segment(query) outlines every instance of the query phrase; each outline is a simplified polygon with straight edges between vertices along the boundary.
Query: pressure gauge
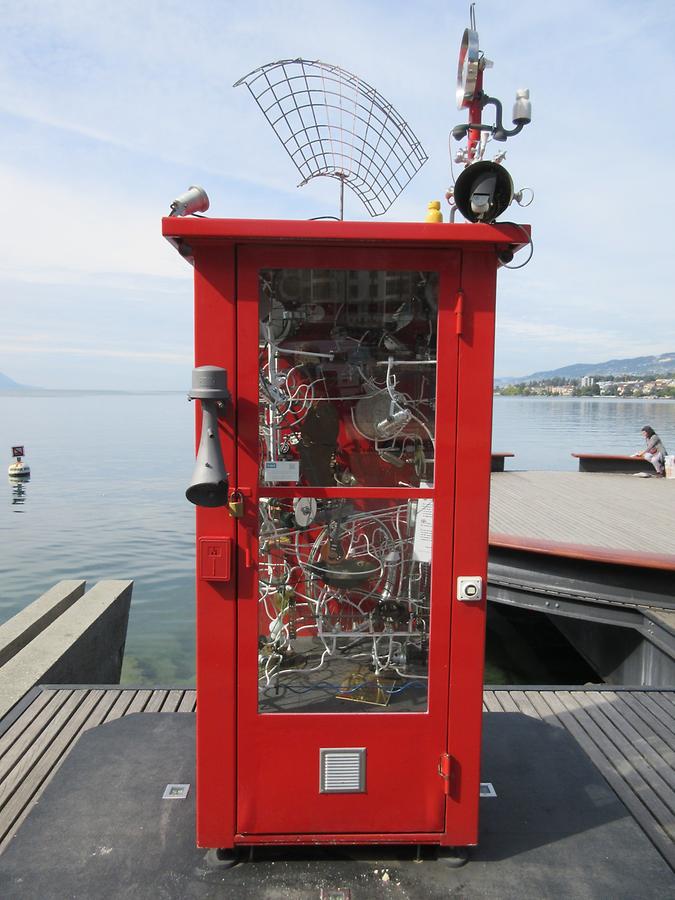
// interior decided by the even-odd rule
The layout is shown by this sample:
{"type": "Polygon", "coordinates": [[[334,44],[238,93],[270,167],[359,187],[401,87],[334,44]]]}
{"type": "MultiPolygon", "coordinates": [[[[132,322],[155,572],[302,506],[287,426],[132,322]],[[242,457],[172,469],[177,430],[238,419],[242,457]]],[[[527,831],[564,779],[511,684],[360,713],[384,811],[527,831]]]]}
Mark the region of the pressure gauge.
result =
{"type": "Polygon", "coordinates": [[[456,98],[458,109],[467,108],[476,98],[477,93],[476,89],[479,71],[479,42],[478,33],[469,27],[464,32],[460,49],[458,65],[456,98]]]}
{"type": "Polygon", "coordinates": [[[295,520],[299,528],[307,528],[313,523],[317,515],[318,509],[317,501],[313,498],[298,498],[293,503],[295,520]]]}

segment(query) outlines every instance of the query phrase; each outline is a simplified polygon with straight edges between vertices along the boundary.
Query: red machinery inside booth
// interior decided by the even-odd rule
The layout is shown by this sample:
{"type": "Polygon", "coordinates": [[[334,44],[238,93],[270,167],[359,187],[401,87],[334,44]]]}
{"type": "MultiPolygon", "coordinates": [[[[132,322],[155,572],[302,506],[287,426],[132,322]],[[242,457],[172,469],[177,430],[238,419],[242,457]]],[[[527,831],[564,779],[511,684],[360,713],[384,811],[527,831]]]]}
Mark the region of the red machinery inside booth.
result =
{"type": "Polygon", "coordinates": [[[230,399],[219,407],[217,435],[229,479],[229,506],[197,509],[197,834],[199,846],[222,848],[271,843],[401,843],[472,846],[477,840],[489,492],[495,286],[499,257],[523,244],[523,228],[504,225],[459,225],[166,218],[162,230],[195,268],[195,365],[226,369],[230,399]]]}

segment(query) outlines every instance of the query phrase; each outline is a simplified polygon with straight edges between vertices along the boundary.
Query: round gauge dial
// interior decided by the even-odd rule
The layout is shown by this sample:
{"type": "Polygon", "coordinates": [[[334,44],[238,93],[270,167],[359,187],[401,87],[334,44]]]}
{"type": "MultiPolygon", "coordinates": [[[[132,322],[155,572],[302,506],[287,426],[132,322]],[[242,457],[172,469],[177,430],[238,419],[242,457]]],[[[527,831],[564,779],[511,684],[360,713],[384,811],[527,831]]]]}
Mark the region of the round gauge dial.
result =
{"type": "Polygon", "coordinates": [[[313,523],[316,518],[318,510],[318,506],[317,501],[313,498],[297,498],[293,504],[295,520],[299,528],[307,528],[313,523]]]}
{"type": "Polygon", "coordinates": [[[458,65],[456,98],[458,109],[467,108],[476,98],[476,89],[479,70],[479,44],[478,33],[472,29],[465,29],[460,48],[458,65]]]}

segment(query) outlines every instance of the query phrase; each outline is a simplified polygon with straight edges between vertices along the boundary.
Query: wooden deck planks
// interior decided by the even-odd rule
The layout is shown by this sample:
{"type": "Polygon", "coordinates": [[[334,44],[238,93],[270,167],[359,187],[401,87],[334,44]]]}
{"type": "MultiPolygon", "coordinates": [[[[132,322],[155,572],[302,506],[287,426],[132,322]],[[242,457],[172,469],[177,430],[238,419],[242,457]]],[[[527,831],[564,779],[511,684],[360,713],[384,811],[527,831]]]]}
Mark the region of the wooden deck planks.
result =
{"type": "Polygon", "coordinates": [[[541,698],[590,758],[656,847],[673,868],[675,868],[675,845],[651,811],[633,789],[632,785],[624,779],[615,766],[615,758],[611,750],[611,743],[606,740],[599,729],[594,727],[592,721],[585,710],[577,705],[563,702],[565,691],[541,691],[541,698]]]}
{"type": "Polygon", "coordinates": [[[664,709],[656,699],[657,692],[651,692],[644,697],[644,703],[646,707],[662,724],[669,733],[675,735],[675,722],[672,715],[670,715],[667,709],[664,709]]]}
{"type": "Polygon", "coordinates": [[[25,765],[26,758],[35,742],[39,740],[48,740],[55,726],[59,727],[60,719],[68,720],[68,708],[64,717],[61,709],[70,701],[72,706],[71,691],[66,690],[55,693],[48,704],[35,716],[21,735],[15,742],[9,743],[6,735],[0,744],[6,748],[2,756],[2,761],[0,769],[0,805],[6,797],[8,779],[10,775],[16,776],[17,766],[25,765]]]}
{"type": "MultiPolygon", "coordinates": [[[[59,703],[58,695],[42,691],[33,701],[28,709],[16,719],[0,738],[0,781],[2,777],[2,757],[15,748],[20,738],[27,730],[45,707],[59,703]]],[[[65,696],[60,701],[65,702],[65,696]]]]}
{"type": "Polygon", "coordinates": [[[126,715],[143,712],[153,693],[151,690],[142,689],[136,691],[135,695],[125,714],[126,715]]]}
{"type": "Polygon", "coordinates": [[[151,695],[144,709],[145,712],[159,712],[168,695],[168,691],[154,690],[156,691],[152,691],[151,695]]]}
{"type": "Polygon", "coordinates": [[[496,697],[496,693],[491,690],[485,690],[483,697],[483,705],[487,712],[499,712],[503,710],[496,697]]]}
{"type": "Polygon", "coordinates": [[[591,732],[616,769],[624,778],[671,839],[675,841],[675,819],[672,814],[675,807],[675,795],[668,787],[649,760],[644,758],[605,713],[605,705],[602,701],[598,704],[581,692],[562,692],[563,702],[568,704],[569,709],[573,703],[586,712],[595,727],[591,732]]]}
{"type": "Polygon", "coordinates": [[[186,690],[184,696],[179,705],[178,712],[194,712],[196,708],[196,691],[192,690],[186,690]]]}
{"type": "Polygon", "coordinates": [[[4,790],[0,789],[0,800],[3,824],[0,830],[0,850],[11,837],[20,820],[28,813],[29,805],[37,793],[44,788],[53,775],[63,756],[81,730],[82,726],[100,699],[103,691],[71,691],[69,697],[56,715],[18,762],[3,785],[4,790]]]}
{"type": "Polygon", "coordinates": [[[486,691],[484,701],[490,711],[512,711],[514,704],[521,713],[539,718],[553,726],[566,729],[586,752],[664,857],[675,869],[675,773],[672,766],[675,756],[675,735],[664,723],[668,708],[675,710],[673,703],[674,692],[593,690],[533,690],[524,688],[486,691]]]}
{"type": "Polygon", "coordinates": [[[645,701],[640,701],[634,698],[630,692],[621,692],[620,695],[622,703],[631,710],[640,721],[642,729],[647,729],[647,733],[655,738],[659,738],[669,746],[672,744],[675,736],[672,730],[651,712],[645,701]]]}
{"type": "Polygon", "coordinates": [[[172,690],[168,692],[166,700],[161,709],[162,712],[177,712],[184,693],[184,690],[172,690]]]}
{"type": "MultiPolygon", "coordinates": [[[[576,689],[536,689],[524,688],[485,689],[482,707],[490,715],[521,713],[567,731],[584,750],[667,861],[675,868],[675,691],[576,689]]],[[[82,688],[44,688],[0,737],[0,853],[20,825],[80,735],[87,730],[128,714],[162,712],[195,712],[196,691],[183,689],[82,688]]]]}
{"type": "Polygon", "coordinates": [[[659,691],[654,692],[652,700],[658,705],[659,705],[666,715],[666,719],[665,720],[674,731],[675,729],[675,705],[671,697],[663,692],[659,691]]]}
{"type": "Polygon", "coordinates": [[[642,478],[621,474],[527,471],[493,473],[491,483],[490,531],[496,533],[569,544],[578,544],[623,552],[650,553],[673,557],[672,527],[675,502],[675,480],[642,478]],[[636,514],[636,510],[649,509],[649,516],[636,514]]]}
{"type": "MultiPolygon", "coordinates": [[[[675,810],[675,753],[667,744],[655,735],[643,735],[640,723],[629,708],[624,705],[617,694],[601,695],[597,691],[588,695],[595,696],[602,712],[606,715],[639,757],[645,760],[665,783],[667,792],[670,792],[670,801],[671,809],[675,810]]],[[[660,794],[664,799],[668,799],[669,794],[664,792],[660,794]]]]}
{"type": "Polygon", "coordinates": [[[606,692],[604,695],[628,725],[632,727],[634,733],[637,733],[639,742],[645,741],[661,758],[665,762],[671,786],[675,786],[675,751],[669,742],[672,738],[672,734],[664,737],[660,732],[661,723],[656,719],[647,715],[647,719],[640,715],[639,705],[636,711],[634,702],[627,692],[606,692]]]}

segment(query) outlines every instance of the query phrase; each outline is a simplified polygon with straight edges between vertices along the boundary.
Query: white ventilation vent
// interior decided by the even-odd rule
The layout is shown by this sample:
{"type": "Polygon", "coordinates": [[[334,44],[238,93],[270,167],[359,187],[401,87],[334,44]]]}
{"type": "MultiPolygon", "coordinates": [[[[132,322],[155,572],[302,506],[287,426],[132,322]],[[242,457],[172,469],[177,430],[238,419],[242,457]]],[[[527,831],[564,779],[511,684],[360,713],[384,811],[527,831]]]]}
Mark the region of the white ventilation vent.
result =
{"type": "Polygon", "coordinates": [[[320,748],[320,793],[350,793],[365,792],[365,782],[366,748],[320,748]]]}

